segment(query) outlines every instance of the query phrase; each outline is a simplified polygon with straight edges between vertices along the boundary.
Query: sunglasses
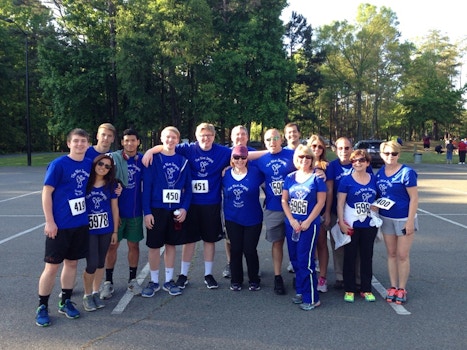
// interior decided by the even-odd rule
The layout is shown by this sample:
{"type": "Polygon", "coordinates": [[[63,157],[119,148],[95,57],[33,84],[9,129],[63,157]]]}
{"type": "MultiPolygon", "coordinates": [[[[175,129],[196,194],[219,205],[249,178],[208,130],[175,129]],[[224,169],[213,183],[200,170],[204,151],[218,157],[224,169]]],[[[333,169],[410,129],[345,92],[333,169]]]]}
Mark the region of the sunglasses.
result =
{"type": "Polygon", "coordinates": [[[399,155],[399,153],[397,152],[382,152],[382,154],[386,155],[384,156],[388,156],[390,155],[394,156],[394,157],[399,155]]]}
{"type": "Polygon", "coordinates": [[[274,136],[276,137],[273,137],[265,139],[265,141],[269,142],[272,141],[276,141],[280,140],[280,137],[278,136],[274,136]]]}
{"type": "Polygon", "coordinates": [[[246,160],[247,158],[248,157],[240,156],[233,156],[231,157],[235,160],[243,159],[241,160],[246,160]]]}
{"type": "Polygon", "coordinates": [[[101,161],[100,161],[96,164],[101,167],[103,166],[107,169],[109,170],[113,167],[109,164],[107,164],[101,161]]]}
{"type": "Polygon", "coordinates": [[[312,159],[313,157],[310,155],[298,155],[298,158],[303,159],[304,158],[308,159],[312,159]]]}
{"type": "Polygon", "coordinates": [[[336,149],[341,150],[346,150],[346,151],[350,149],[350,147],[348,146],[344,146],[346,147],[339,147],[336,149]]]}
{"type": "Polygon", "coordinates": [[[362,163],[367,162],[367,159],[363,157],[361,158],[356,158],[351,160],[351,163],[358,163],[356,162],[362,163]]]}
{"type": "Polygon", "coordinates": [[[323,150],[324,150],[324,147],[322,145],[314,144],[310,146],[314,149],[317,148],[323,150]]]}

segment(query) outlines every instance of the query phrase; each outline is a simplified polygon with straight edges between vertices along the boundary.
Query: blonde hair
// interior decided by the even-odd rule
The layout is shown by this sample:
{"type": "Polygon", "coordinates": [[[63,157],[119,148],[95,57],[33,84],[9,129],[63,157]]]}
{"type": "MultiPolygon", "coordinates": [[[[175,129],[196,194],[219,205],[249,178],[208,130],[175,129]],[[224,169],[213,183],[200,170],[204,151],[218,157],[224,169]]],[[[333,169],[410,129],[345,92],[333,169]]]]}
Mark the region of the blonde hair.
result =
{"type": "Polygon", "coordinates": [[[200,134],[202,130],[206,130],[210,131],[213,135],[214,137],[216,134],[215,128],[212,124],[208,123],[202,123],[198,125],[196,129],[196,135],[200,134]]]}
{"type": "Polygon", "coordinates": [[[310,165],[310,169],[313,169],[315,164],[316,158],[313,151],[312,150],[309,146],[301,144],[299,144],[295,150],[294,152],[293,161],[294,165],[298,170],[299,166],[299,160],[298,162],[299,155],[307,155],[312,157],[310,165]]]}
{"type": "Polygon", "coordinates": [[[316,134],[312,134],[314,135],[311,135],[307,143],[307,147],[312,147],[313,142],[318,141],[319,144],[323,147],[323,151],[320,157],[318,157],[320,158],[315,160],[315,166],[325,170],[328,164],[328,161],[326,157],[326,143],[324,139],[321,135],[316,134]]]}
{"type": "Polygon", "coordinates": [[[100,125],[99,124],[98,130],[102,128],[109,130],[113,132],[114,137],[116,137],[117,132],[115,127],[110,123],[104,123],[100,125]]]}
{"type": "Polygon", "coordinates": [[[400,153],[401,149],[401,147],[399,143],[391,140],[392,141],[386,141],[381,143],[380,146],[380,152],[383,152],[386,147],[390,148],[392,151],[400,153]]]}
{"type": "Polygon", "coordinates": [[[172,126],[168,126],[166,127],[161,131],[161,135],[168,132],[172,132],[176,134],[179,140],[180,140],[180,133],[178,129],[176,127],[172,126]]]}

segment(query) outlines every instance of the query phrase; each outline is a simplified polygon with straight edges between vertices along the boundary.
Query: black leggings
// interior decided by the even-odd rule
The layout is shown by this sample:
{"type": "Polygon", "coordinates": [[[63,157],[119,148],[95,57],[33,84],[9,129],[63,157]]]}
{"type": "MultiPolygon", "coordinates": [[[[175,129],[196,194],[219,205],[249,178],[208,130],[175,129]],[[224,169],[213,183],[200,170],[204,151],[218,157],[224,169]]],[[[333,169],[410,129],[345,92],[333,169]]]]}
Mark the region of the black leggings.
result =
{"type": "Polygon", "coordinates": [[[94,274],[97,268],[104,268],[105,264],[105,259],[111,240],[112,233],[107,234],[93,234],[89,235],[89,245],[88,252],[86,258],[87,265],[85,270],[89,274],[94,274]]]}

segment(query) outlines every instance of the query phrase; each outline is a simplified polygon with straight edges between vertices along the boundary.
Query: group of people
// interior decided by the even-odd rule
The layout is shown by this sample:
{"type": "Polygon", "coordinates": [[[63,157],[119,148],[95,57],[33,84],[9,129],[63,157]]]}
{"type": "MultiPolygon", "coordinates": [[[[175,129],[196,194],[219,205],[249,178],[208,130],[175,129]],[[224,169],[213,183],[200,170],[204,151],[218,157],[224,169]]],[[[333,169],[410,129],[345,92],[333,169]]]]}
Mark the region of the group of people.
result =
{"type": "Polygon", "coordinates": [[[286,295],[282,272],[285,240],[291,265],[295,273],[294,286],[296,292],[291,301],[307,312],[320,305],[319,292],[326,292],[328,259],[327,231],[337,223],[342,234],[350,236],[350,243],[332,251],[337,288],[345,288],[344,301],[353,302],[356,291],[367,301],[376,300],[371,291],[373,243],[380,225],[386,243],[391,286],[388,290],[387,301],[401,303],[407,300],[406,286],[409,273],[409,252],[418,224],[416,214],[418,204],[416,174],[412,169],[397,162],[401,146],[392,141],[381,143],[381,153],[386,163],[375,176],[370,166],[370,156],[363,150],[353,151],[349,139],[342,137],[335,142],[337,158],[329,163],[326,158],[326,143],[320,135],[311,135],[306,145],[301,143],[299,127],[294,123],[286,124],[284,131],[288,146],[282,147],[283,137],[278,129],[269,129],[263,134],[266,150],[258,151],[248,147],[248,130],[240,125],[232,128],[232,148],[214,143],[216,132],[213,124],[201,123],[195,128],[196,143],[180,143],[180,132],[173,126],[166,127],[161,133],[161,144],[150,149],[143,156],[136,151],[140,143],[136,132],[125,130],[122,142],[123,150],[108,154],[116,130],[100,127],[97,136],[98,144],[88,148],[88,135],[84,130],[74,129],[68,136],[69,155],[57,159],[49,165],[44,182],[43,199],[46,241],[45,268],[39,282],[39,306],[36,312],[36,325],[49,326],[48,301],[59,266],[63,262],[61,281],[62,289],[59,311],[69,318],[79,318],[79,312],[70,299],[75,280],[78,259],[86,257],[87,265],[83,275],[84,289],[83,305],[86,311],[93,311],[104,306],[103,300],[111,297],[113,290],[112,277],[118,243],[123,238],[128,239],[130,276],[128,290],[149,298],[161,289],[159,281],[160,248],[164,247],[165,281],[161,288],[172,295],[180,295],[186,287],[196,242],[203,241],[204,283],[209,290],[219,288],[213,270],[216,242],[226,238],[227,271],[223,276],[231,278],[230,289],[238,293],[244,286],[243,255],[246,261],[249,291],[258,291],[262,288],[257,247],[264,222],[265,237],[271,244],[274,278],[274,292],[279,295],[286,295]],[[143,289],[135,280],[139,254],[139,241],[143,239],[142,225],[146,226],[150,278],[148,283],[143,289]],[[177,245],[182,245],[180,274],[173,278],[177,245]],[[319,278],[315,264],[315,252],[319,262],[319,278]],[[264,203],[260,202],[260,191],[264,191],[264,203]],[[100,287],[105,270],[105,283],[100,287]]]}

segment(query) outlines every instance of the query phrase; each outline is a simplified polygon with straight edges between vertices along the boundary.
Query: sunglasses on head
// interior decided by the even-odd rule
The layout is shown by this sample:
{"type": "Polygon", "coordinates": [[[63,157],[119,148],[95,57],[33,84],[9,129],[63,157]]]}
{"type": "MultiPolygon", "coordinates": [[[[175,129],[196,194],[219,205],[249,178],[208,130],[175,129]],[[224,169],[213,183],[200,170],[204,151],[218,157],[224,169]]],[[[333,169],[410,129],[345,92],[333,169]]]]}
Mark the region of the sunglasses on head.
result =
{"type": "Polygon", "coordinates": [[[394,156],[394,157],[399,155],[399,153],[397,152],[383,152],[381,153],[387,156],[391,155],[394,156]]]}
{"type": "Polygon", "coordinates": [[[350,149],[350,147],[348,146],[344,146],[346,147],[339,147],[336,149],[341,150],[346,150],[346,151],[350,149]]]}
{"type": "Polygon", "coordinates": [[[362,163],[367,162],[367,159],[364,157],[360,157],[362,158],[355,158],[351,160],[351,163],[358,163],[356,162],[362,163]]]}
{"type": "Polygon", "coordinates": [[[317,148],[323,150],[324,150],[324,147],[321,145],[317,144],[314,144],[310,146],[314,149],[317,148]]]}
{"type": "Polygon", "coordinates": [[[96,164],[101,167],[103,166],[107,169],[109,170],[113,167],[109,164],[107,164],[101,161],[100,161],[96,164]]]}
{"type": "Polygon", "coordinates": [[[310,155],[298,155],[298,158],[303,159],[304,158],[308,159],[312,159],[312,156],[310,155]]]}
{"type": "Polygon", "coordinates": [[[247,158],[248,157],[240,156],[234,155],[236,156],[231,157],[235,160],[240,160],[238,159],[246,160],[247,158]]]}

